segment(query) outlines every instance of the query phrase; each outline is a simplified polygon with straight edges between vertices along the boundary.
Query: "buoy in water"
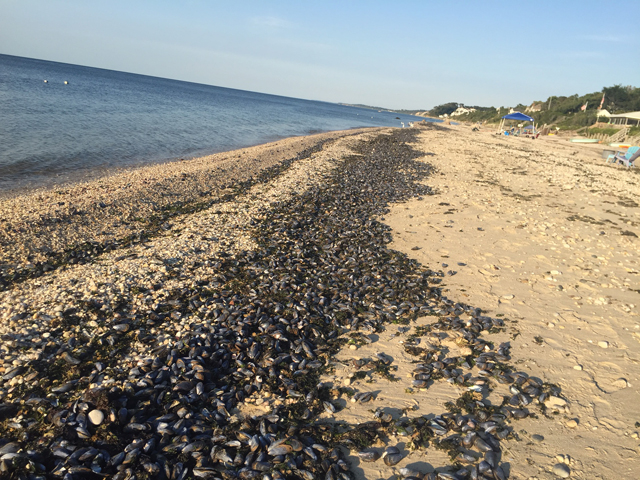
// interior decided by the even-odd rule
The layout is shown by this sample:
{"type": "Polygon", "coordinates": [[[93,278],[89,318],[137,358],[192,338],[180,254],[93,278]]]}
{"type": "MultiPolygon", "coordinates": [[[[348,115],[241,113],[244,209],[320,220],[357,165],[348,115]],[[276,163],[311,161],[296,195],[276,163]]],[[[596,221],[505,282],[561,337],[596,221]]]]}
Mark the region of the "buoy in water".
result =
{"type": "Polygon", "coordinates": [[[48,83],[48,79],[47,81],[45,78],[44,83],[48,83]]]}
{"type": "Polygon", "coordinates": [[[64,84],[67,85],[70,83],[68,81],[64,81],[64,84]]]}

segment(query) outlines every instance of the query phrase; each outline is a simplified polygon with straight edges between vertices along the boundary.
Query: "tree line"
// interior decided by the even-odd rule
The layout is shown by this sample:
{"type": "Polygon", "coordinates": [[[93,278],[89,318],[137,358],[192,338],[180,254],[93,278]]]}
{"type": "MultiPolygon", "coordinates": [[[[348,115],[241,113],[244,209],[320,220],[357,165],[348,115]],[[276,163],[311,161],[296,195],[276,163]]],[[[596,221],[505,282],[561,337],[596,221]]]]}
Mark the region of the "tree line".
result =
{"type": "MultiPolygon", "coordinates": [[[[536,101],[531,104],[540,107],[540,111],[531,112],[530,115],[535,118],[537,124],[555,125],[565,129],[574,129],[592,125],[596,122],[597,111],[599,107],[604,93],[604,99],[603,108],[614,114],[640,110],[640,88],[629,86],[615,85],[610,87],[605,87],[599,92],[595,92],[580,96],[576,94],[569,96],[552,96],[543,101],[536,101]],[[586,108],[582,109],[585,104],[586,108]]],[[[429,111],[429,116],[436,117],[443,115],[449,115],[460,106],[477,109],[475,111],[455,118],[465,121],[478,122],[476,121],[499,122],[501,118],[509,112],[509,108],[502,108],[463,105],[455,102],[450,102],[437,106],[429,111]]],[[[513,109],[524,113],[529,105],[519,104],[513,109]]]]}

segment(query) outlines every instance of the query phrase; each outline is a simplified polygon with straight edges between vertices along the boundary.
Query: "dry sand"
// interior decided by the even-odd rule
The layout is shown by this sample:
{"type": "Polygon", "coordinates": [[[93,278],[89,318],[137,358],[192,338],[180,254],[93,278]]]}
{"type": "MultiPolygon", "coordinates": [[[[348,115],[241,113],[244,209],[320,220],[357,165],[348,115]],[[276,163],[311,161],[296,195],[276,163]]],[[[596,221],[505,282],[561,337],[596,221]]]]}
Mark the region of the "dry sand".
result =
{"type": "MultiPolygon", "coordinates": [[[[436,189],[438,195],[393,206],[384,221],[393,228],[394,242],[390,245],[432,269],[445,271],[443,294],[454,302],[462,302],[482,309],[486,314],[505,318],[508,329],[500,335],[486,335],[487,340],[511,342],[512,364],[535,377],[559,386],[568,402],[545,415],[511,423],[519,439],[504,441],[502,460],[514,479],[559,478],[551,471],[558,462],[569,466],[571,478],[591,479],[640,478],[640,363],[640,237],[640,177],[636,171],[605,163],[601,156],[603,146],[579,146],[562,139],[546,137],[535,140],[496,136],[489,128],[474,133],[469,126],[450,126],[448,131],[423,130],[415,147],[426,154],[422,160],[435,166],[438,172],[425,182],[436,189]]],[[[444,402],[457,398],[462,390],[444,382],[409,395],[404,390],[411,386],[410,363],[414,359],[405,353],[401,343],[414,331],[391,326],[370,344],[342,352],[337,359],[364,358],[383,352],[394,358],[401,382],[359,380],[351,386],[376,393],[376,400],[364,405],[349,403],[336,417],[352,422],[373,420],[372,410],[380,407],[394,414],[394,418],[444,413],[444,402]]],[[[442,453],[429,448],[428,453],[403,451],[408,455],[395,467],[386,467],[382,461],[362,464],[356,456],[351,458],[361,479],[392,478],[403,466],[425,473],[448,462],[442,453]]],[[[336,375],[326,379],[339,385],[353,373],[353,367],[337,362],[336,375]]],[[[389,439],[388,444],[404,447],[403,437],[389,439]]],[[[417,324],[433,323],[428,317],[417,320],[417,324]]]]}

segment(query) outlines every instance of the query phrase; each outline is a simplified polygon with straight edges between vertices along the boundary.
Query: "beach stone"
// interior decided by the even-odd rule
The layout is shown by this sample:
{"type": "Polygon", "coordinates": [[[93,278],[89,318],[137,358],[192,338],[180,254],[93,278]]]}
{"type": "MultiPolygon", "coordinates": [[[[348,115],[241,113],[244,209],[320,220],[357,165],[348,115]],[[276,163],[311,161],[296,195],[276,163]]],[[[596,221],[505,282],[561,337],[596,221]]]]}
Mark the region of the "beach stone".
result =
{"type": "Polygon", "coordinates": [[[552,471],[557,477],[562,478],[567,478],[570,476],[571,472],[569,467],[563,463],[557,463],[552,469],[552,471]]]}
{"type": "Polygon", "coordinates": [[[628,383],[626,379],[624,378],[618,378],[611,384],[615,387],[619,389],[623,389],[627,387],[628,385],[628,383]]]}
{"type": "Polygon", "coordinates": [[[90,411],[88,415],[90,422],[94,425],[100,425],[104,420],[104,414],[101,410],[95,409],[91,411],[90,411]]]}
{"type": "Polygon", "coordinates": [[[532,440],[534,440],[536,442],[542,442],[544,440],[544,436],[543,435],[535,434],[533,435],[532,436],[532,440]]]}
{"type": "Polygon", "coordinates": [[[583,369],[582,365],[576,365],[573,367],[575,370],[582,371],[583,369]]]}
{"type": "Polygon", "coordinates": [[[566,422],[566,426],[569,428],[574,429],[578,427],[578,421],[575,419],[571,419],[566,422]]]}
{"type": "Polygon", "coordinates": [[[605,349],[609,347],[609,342],[605,341],[598,341],[598,346],[605,349]]]}
{"type": "Polygon", "coordinates": [[[567,405],[567,401],[559,397],[554,396],[550,396],[545,402],[545,406],[548,408],[552,408],[563,407],[567,405]]]}

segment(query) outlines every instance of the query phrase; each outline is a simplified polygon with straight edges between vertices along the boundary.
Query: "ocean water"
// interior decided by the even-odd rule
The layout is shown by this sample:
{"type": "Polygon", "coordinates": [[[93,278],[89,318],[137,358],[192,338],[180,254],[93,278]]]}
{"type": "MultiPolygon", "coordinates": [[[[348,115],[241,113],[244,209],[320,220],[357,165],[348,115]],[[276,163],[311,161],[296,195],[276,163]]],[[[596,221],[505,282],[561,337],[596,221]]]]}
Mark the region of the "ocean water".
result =
{"type": "Polygon", "coordinates": [[[423,118],[387,112],[231,89],[94,68],[5,55],[0,55],[0,192],[89,178],[114,168],[204,155],[263,143],[291,136],[369,126],[400,126],[423,118]]]}

